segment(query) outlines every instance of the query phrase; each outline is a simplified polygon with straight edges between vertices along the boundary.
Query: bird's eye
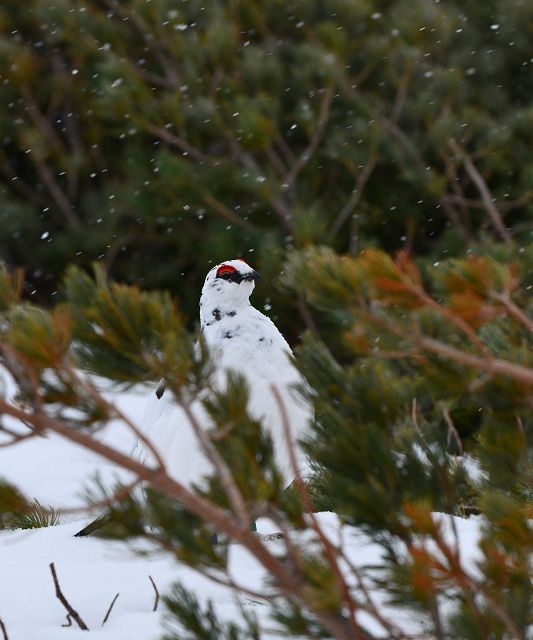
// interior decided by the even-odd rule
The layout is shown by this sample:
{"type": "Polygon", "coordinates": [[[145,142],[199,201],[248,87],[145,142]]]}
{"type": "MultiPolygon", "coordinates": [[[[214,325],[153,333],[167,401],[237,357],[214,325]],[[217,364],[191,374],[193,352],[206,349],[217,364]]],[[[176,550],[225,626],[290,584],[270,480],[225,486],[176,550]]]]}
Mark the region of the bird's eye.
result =
{"type": "Polygon", "coordinates": [[[226,276],[237,272],[236,268],[230,265],[228,265],[222,264],[218,269],[216,275],[216,277],[223,277],[226,273],[227,275],[226,276]]]}

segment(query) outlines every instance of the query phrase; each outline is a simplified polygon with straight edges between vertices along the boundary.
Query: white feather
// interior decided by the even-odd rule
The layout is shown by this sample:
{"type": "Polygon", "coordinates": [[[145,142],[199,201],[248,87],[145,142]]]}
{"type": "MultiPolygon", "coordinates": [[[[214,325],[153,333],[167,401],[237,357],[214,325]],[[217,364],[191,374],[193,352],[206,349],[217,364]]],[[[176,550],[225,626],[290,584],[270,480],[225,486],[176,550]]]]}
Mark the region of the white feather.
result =
{"type": "MultiPolygon", "coordinates": [[[[245,376],[249,389],[248,414],[259,420],[270,433],[274,444],[275,459],[287,486],[293,480],[294,474],[279,406],[272,391],[272,384],[278,390],[287,413],[291,436],[300,466],[303,467],[303,457],[298,450],[297,441],[303,436],[311,415],[310,408],[298,395],[294,387],[303,381],[291,361],[292,355],[291,349],[272,321],[252,306],[249,301],[258,274],[242,260],[232,260],[217,265],[207,274],[200,301],[200,319],[202,332],[211,357],[215,365],[215,387],[224,389],[229,369],[245,376]],[[223,264],[235,268],[236,282],[217,277],[217,271],[223,264]]],[[[158,451],[165,463],[168,473],[178,481],[188,486],[192,483],[202,486],[202,478],[213,473],[211,464],[204,453],[189,419],[167,391],[160,399],[154,392],[148,401],[141,430],[158,451]]],[[[197,421],[205,429],[211,424],[200,402],[196,401],[190,407],[197,421]]],[[[138,445],[134,454],[146,463],[155,460],[145,447],[138,445]]]]}

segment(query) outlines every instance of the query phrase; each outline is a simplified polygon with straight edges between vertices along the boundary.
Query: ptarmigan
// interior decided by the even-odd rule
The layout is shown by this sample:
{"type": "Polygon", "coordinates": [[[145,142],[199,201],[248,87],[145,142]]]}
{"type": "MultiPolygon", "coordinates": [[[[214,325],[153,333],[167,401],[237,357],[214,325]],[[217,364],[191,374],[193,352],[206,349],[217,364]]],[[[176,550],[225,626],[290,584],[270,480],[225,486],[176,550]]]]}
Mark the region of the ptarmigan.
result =
{"type": "MultiPolygon", "coordinates": [[[[285,339],[271,320],[252,306],[248,300],[260,275],[242,259],[222,262],[208,272],[202,291],[200,302],[200,316],[201,330],[215,367],[215,387],[224,388],[228,369],[245,376],[249,389],[248,413],[254,418],[262,420],[263,425],[271,434],[276,462],[284,477],[286,485],[290,484],[294,475],[279,407],[271,388],[273,384],[281,396],[288,418],[292,439],[297,452],[297,440],[302,437],[310,417],[310,409],[298,395],[294,387],[303,381],[290,360],[292,352],[285,339]]],[[[166,465],[168,473],[178,481],[188,486],[192,483],[200,484],[201,478],[213,472],[210,462],[204,454],[193,429],[183,411],[161,384],[149,399],[143,422],[143,433],[154,444],[166,465]]],[[[192,409],[199,423],[207,428],[209,424],[206,414],[200,402],[192,404],[192,409]]],[[[145,461],[150,458],[145,448],[140,456],[145,461]]]]}
{"type": "MultiPolygon", "coordinates": [[[[215,386],[223,390],[230,369],[244,376],[249,388],[248,411],[251,417],[261,420],[263,425],[270,433],[273,443],[276,463],[284,478],[286,486],[293,480],[294,474],[279,406],[271,390],[274,384],[282,400],[287,414],[291,436],[300,466],[304,466],[303,455],[298,451],[297,442],[303,435],[311,416],[310,408],[298,395],[294,387],[302,382],[302,378],[291,362],[292,353],[288,344],[273,322],[251,305],[249,298],[260,275],[242,259],[235,259],[218,264],[208,272],[202,291],[200,302],[200,316],[201,330],[215,368],[215,386]]],[[[201,486],[203,477],[213,474],[213,470],[183,409],[177,405],[170,392],[160,383],[149,399],[143,420],[142,431],[157,450],[164,462],[168,473],[176,480],[189,487],[193,484],[201,486]]],[[[198,422],[205,428],[209,428],[209,419],[200,401],[196,401],[190,406],[198,422]]],[[[147,464],[154,463],[153,454],[138,443],[133,455],[147,464]]],[[[100,519],[75,535],[86,535],[98,527],[100,519]]]]}

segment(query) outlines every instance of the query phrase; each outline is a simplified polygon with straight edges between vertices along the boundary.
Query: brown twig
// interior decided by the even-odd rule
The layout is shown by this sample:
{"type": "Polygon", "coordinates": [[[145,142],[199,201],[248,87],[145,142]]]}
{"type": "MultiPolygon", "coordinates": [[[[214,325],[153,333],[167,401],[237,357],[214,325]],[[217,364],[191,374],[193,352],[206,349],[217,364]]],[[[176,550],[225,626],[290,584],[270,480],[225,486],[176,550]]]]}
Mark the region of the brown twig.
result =
{"type": "Polygon", "coordinates": [[[160,596],[159,592],[155,583],[155,582],[151,576],[149,575],[148,577],[152,585],[155,592],[155,599],[152,611],[156,612],[158,607],[160,596]]]}
{"type": "Polygon", "coordinates": [[[49,566],[51,571],[55,587],[55,592],[57,597],[66,609],[69,615],[75,620],[79,627],[83,630],[89,630],[89,629],[78,613],[72,607],[62,592],[59,584],[55,568],[53,561],[49,566]]]}
{"type": "Polygon", "coordinates": [[[478,190],[485,206],[485,209],[494,226],[504,243],[508,245],[512,243],[512,238],[504,223],[500,212],[494,203],[488,187],[483,177],[475,165],[471,158],[461,146],[452,138],[447,142],[453,152],[462,157],[463,163],[466,171],[478,190]]]}
{"type": "Polygon", "coordinates": [[[101,626],[103,627],[107,621],[110,615],[114,605],[120,594],[118,593],[117,593],[111,603],[106,613],[101,626]]]}
{"type": "Polygon", "coordinates": [[[2,632],[2,636],[3,640],[9,640],[6,628],[4,623],[2,619],[0,617],[0,631],[2,632]]]}

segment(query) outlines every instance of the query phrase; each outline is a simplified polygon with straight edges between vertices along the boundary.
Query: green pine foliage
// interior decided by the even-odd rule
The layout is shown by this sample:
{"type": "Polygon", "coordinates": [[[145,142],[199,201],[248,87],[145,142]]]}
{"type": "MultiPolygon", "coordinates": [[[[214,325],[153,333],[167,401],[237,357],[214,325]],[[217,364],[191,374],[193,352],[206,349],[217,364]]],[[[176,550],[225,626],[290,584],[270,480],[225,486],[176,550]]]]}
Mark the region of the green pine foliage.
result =
{"type": "MultiPolygon", "coordinates": [[[[383,548],[382,569],[364,567],[365,577],[397,605],[418,610],[432,639],[527,638],[533,619],[529,565],[533,541],[533,390],[533,196],[530,32],[533,4],[519,0],[478,2],[422,0],[282,1],[66,0],[4,0],[0,12],[0,258],[0,332],[0,360],[17,385],[17,410],[36,432],[55,425],[87,438],[117,415],[84,372],[100,375],[123,385],[162,379],[178,405],[201,396],[210,419],[208,440],[227,469],[251,519],[265,513],[295,539],[269,568],[272,588],[281,588],[271,604],[272,620],[288,637],[368,638],[350,619],[350,599],[327,544],[309,544],[313,521],[304,511],[333,509],[344,524],[359,527],[383,548]],[[245,256],[263,273],[260,295],[296,352],[296,362],[307,383],[300,391],[314,407],[315,419],[305,445],[314,471],[308,483],[283,491],[268,435],[246,412],[247,391],[240,377],[231,375],[225,395],[211,389],[212,365],[195,325],[198,295],[207,267],[230,256],[245,256]],[[477,577],[466,573],[443,531],[447,515],[478,516],[484,524],[477,577]],[[278,570],[289,567],[292,587],[283,591],[278,570]]],[[[98,486],[90,502],[110,505],[99,532],[117,538],[146,537],[203,573],[224,580],[228,559],[228,521],[247,545],[252,534],[218,475],[194,493],[213,517],[184,507],[155,474],[140,495],[98,486]]],[[[245,615],[239,624],[220,622],[213,608],[179,586],[166,598],[170,638],[261,637],[256,620],[245,615]]],[[[51,524],[56,516],[29,502],[12,486],[0,484],[0,526],[51,524]]],[[[1,424],[3,438],[18,438],[1,424]]]]}
{"type": "MultiPolygon", "coordinates": [[[[272,603],[272,619],[290,636],[349,638],[357,631],[371,638],[349,618],[350,597],[338,571],[342,556],[325,542],[309,543],[315,527],[307,512],[326,508],[337,513],[342,523],[364,530],[383,551],[383,565],[359,570],[397,606],[416,610],[436,638],[526,637],[532,610],[528,562],[533,546],[531,493],[533,470],[531,406],[533,378],[529,257],[506,262],[484,254],[434,263],[415,261],[405,252],[392,256],[372,248],[353,258],[325,248],[311,248],[289,255],[282,282],[284,290],[302,290],[325,337],[306,335],[296,352],[296,362],[306,381],[300,392],[312,403],[316,416],[305,445],[315,471],[307,488],[298,483],[285,493],[272,457],[272,444],[259,423],[247,416],[247,387],[238,375],[229,376],[226,393],[211,390],[211,366],[204,349],[195,352],[180,315],[165,296],[106,281],[99,270],[94,279],[75,269],[67,276],[65,302],[50,311],[16,301],[4,312],[1,348],[11,372],[20,367],[30,376],[21,390],[28,422],[52,419],[75,431],[104,425],[114,413],[77,369],[82,364],[121,383],[162,377],[176,402],[184,408],[200,393],[211,422],[206,433],[210,446],[228,471],[248,521],[228,489],[228,480],[215,473],[204,489],[194,488],[200,507],[187,507],[173,496],[171,484],[157,485],[158,472],[145,478],[142,492],[125,496],[125,487],[100,488],[90,501],[110,505],[106,517],[99,521],[99,534],[117,538],[146,537],[184,563],[219,581],[227,579],[229,542],[234,536],[258,554],[250,520],[267,514],[287,536],[276,556],[260,556],[272,579],[265,589],[280,589],[272,603]],[[466,570],[444,530],[448,515],[467,517],[475,512],[483,525],[476,576],[466,570]],[[335,331],[338,338],[328,345],[327,337],[335,331]],[[443,610],[444,600],[454,606],[443,610]]],[[[239,626],[220,622],[210,604],[200,605],[195,595],[178,588],[166,599],[174,633],[197,639],[217,633],[230,637],[258,637],[261,632],[251,618],[239,626]]],[[[22,519],[32,526],[51,524],[50,515],[19,502],[11,487],[6,511],[22,511],[22,519]]]]}
{"type": "Polygon", "coordinates": [[[209,264],[234,255],[250,257],[265,276],[265,290],[292,337],[299,332],[290,301],[280,301],[271,282],[280,269],[286,247],[320,243],[355,256],[360,249],[376,245],[391,252],[406,247],[435,260],[460,254],[483,233],[524,247],[531,242],[532,197],[530,48],[527,27],[533,18],[530,2],[511,0],[505,3],[420,0],[286,2],[247,0],[236,2],[112,1],[32,0],[23,11],[15,0],[6,0],[0,9],[0,100],[5,107],[0,115],[0,258],[27,269],[27,293],[48,304],[70,262],[87,267],[96,259],[115,280],[177,292],[189,317],[195,317],[197,284],[209,264]]]}

